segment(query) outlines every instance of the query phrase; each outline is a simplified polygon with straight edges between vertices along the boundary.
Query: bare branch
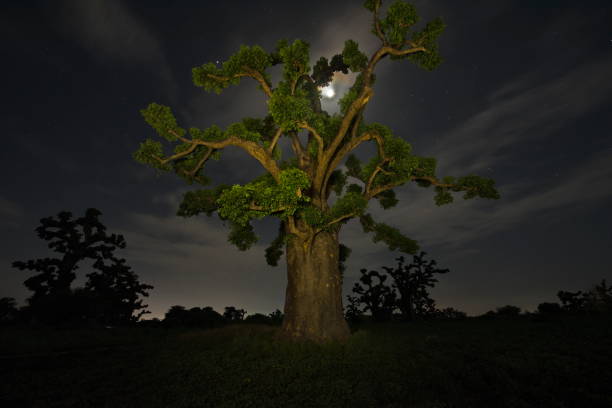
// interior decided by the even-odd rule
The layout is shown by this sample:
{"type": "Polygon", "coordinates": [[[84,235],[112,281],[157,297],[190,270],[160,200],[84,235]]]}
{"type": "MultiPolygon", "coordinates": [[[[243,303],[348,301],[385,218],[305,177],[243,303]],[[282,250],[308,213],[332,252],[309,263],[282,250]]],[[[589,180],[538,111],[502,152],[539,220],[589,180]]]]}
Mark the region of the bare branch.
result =
{"type": "Polygon", "coordinates": [[[374,22],[376,34],[383,43],[385,45],[387,44],[386,40],[384,36],[384,32],[383,32],[381,27],[380,26],[380,22],[378,16],[380,3],[377,3],[375,7],[374,14],[374,22]]]}
{"type": "Polygon", "coordinates": [[[317,158],[318,159],[320,160],[323,154],[324,141],[318,132],[306,122],[301,122],[297,125],[304,129],[308,130],[316,140],[318,145],[317,158]]]}
{"type": "Polygon", "coordinates": [[[297,132],[291,132],[292,144],[292,148],[295,154],[298,159],[300,169],[301,168],[305,168],[308,158],[300,141],[298,137],[297,132]]]}
{"type": "Polygon", "coordinates": [[[267,150],[270,155],[272,155],[273,150],[282,134],[283,133],[282,128],[278,128],[274,137],[270,145],[267,150]]]}
{"type": "Polygon", "coordinates": [[[199,171],[207,160],[208,160],[212,153],[214,149],[208,147],[208,151],[206,153],[191,172],[190,171],[189,174],[192,178],[199,171]]]}
{"type": "Polygon", "coordinates": [[[384,158],[381,162],[372,173],[366,185],[365,192],[366,196],[370,190],[372,184],[377,174],[382,171],[383,172],[387,174],[392,174],[382,169],[382,167],[385,163],[389,161],[388,159],[384,158]]]}
{"type": "MultiPolygon", "coordinates": [[[[412,46],[414,47],[404,50],[399,50],[395,48],[391,47],[384,47],[386,48],[388,53],[397,56],[401,56],[418,52],[427,52],[427,49],[421,46],[412,46]]],[[[415,43],[409,42],[413,44],[415,43]]]]}
{"type": "MultiPolygon", "coordinates": [[[[254,204],[254,202],[251,202],[249,206],[249,210],[256,211],[266,212],[269,211],[265,208],[261,206],[254,204]]],[[[284,206],[273,210],[272,213],[277,212],[285,211],[288,207],[284,206]]]]}

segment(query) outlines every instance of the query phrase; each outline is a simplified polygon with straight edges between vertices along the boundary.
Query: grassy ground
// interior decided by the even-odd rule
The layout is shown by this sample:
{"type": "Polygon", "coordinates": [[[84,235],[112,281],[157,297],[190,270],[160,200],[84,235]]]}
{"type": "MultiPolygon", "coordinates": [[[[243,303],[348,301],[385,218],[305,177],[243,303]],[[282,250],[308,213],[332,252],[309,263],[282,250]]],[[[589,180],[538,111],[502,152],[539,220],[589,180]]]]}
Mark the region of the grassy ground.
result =
{"type": "Polygon", "coordinates": [[[354,407],[612,407],[612,322],[602,319],[566,318],[540,322],[525,318],[510,320],[481,320],[423,322],[404,325],[395,323],[359,326],[346,345],[287,345],[274,340],[275,327],[244,325],[206,331],[153,329],[56,331],[6,330],[0,332],[0,407],[354,407]]]}

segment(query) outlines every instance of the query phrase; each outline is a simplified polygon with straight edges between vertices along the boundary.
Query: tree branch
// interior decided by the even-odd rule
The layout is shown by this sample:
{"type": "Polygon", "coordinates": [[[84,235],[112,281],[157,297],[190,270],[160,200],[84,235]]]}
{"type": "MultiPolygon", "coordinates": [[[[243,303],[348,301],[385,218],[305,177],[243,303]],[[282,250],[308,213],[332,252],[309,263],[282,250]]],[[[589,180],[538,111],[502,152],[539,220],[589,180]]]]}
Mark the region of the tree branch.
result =
{"type": "Polygon", "coordinates": [[[372,184],[374,180],[376,175],[381,171],[386,174],[392,174],[382,169],[382,167],[385,163],[389,161],[388,159],[384,158],[381,162],[372,173],[366,185],[365,190],[365,192],[366,196],[370,190],[372,184]]]}
{"type": "Polygon", "coordinates": [[[316,140],[318,145],[317,155],[317,159],[320,160],[321,159],[323,154],[324,142],[322,138],[319,133],[306,122],[301,122],[297,125],[304,129],[308,130],[316,140]]]}
{"type": "Polygon", "coordinates": [[[269,85],[265,79],[262,74],[257,71],[250,69],[247,67],[241,67],[245,71],[244,73],[236,74],[230,77],[212,74],[204,74],[218,81],[229,81],[234,78],[243,77],[247,76],[253,78],[259,82],[267,96],[270,97],[272,96],[272,91],[269,85]]]}
{"type": "Polygon", "coordinates": [[[208,148],[208,150],[201,160],[199,161],[195,167],[189,174],[192,178],[199,171],[207,160],[208,160],[212,153],[214,149],[210,148],[208,148]]]}
{"type": "Polygon", "coordinates": [[[171,129],[167,131],[172,134],[184,142],[192,144],[188,151],[191,150],[189,153],[183,152],[177,154],[166,159],[164,164],[171,160],[182,157],[193,151],[197,145],[201,145],[216,149],[221,149],[230,145],[239,147],[246,151],[250,155],[260,162],[265,169],[270,173],[277,183],[280,182],[280,170],[276,162],[268,152],[257,143],[231,136],[221,141],[205,141],[201,140],[187,139],[181,136],[176,132],[171,129]]]}
{"type": "Polygon", "coordinates": [[[268,154],[272,155],[273,150],[282,134],[283,133],[282,128],[278,128],[276,133],[270,145],[267,150],[268,152],[268,154]]]}
{"type": "Polygon", "coordinates": [[[378,16],[379,9],[380,3],[377,3],[373,14],[374,18],[374,22],[376,34],[383,43],[383,46],[387,44],[384,34],[380,26],[380,22],[378,16]]]}

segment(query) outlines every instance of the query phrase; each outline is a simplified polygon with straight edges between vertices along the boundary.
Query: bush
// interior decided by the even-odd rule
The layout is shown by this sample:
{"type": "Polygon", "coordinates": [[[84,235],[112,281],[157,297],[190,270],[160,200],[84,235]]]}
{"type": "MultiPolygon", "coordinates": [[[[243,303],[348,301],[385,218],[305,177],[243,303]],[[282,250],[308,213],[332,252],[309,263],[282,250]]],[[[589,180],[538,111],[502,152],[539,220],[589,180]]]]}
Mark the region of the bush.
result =
{"type": "Polygon", "coordinates": [[[538,313],[544,315],[557,315],[563,313],[563,309],[562,309],[560,304],[555,302],[543,302],[545,303],[540,303],[537,308],[538,309],[538,313]]]}
{"type": "Polygon", "coordinates": [[[521,312],[521,308],[511,305],[507,305],[502,307],[498,307],[496,310],[496,315],[502,317],[512,317],[519,316],[521,312]]]}

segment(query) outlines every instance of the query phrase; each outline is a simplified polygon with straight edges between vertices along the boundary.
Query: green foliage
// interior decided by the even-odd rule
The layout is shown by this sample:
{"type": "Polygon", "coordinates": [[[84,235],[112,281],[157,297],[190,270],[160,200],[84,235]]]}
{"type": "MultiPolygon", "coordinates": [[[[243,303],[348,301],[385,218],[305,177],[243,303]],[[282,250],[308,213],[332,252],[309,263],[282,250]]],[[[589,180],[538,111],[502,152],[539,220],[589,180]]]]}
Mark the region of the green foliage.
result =
{"type": "Polygon", "coordinates": [[[301,96],[293,96],[288,94],[282,89],[276,89],[272,96],[267,102],[270,112],[276,124],[285,131],[295,131],[299,130],[298,122],[305,121],[309,121],[313,114],[311,104],[308,98],[301,96]]]}
{"type": "Polygon", "coordinates": [[[435,199],[436,205],[440,206],[446,204],[453,203],[453,197],[450,193],[450,191],[458,192],[461,191],[467,191],[463,196],[464,199],[471,199],[477,197],[492,199],[499,199],[499,194],[494,186],[495,182],[491,179],[488,179],[473,175],[470,175],[458,178],[450,177],[443,178],[443,182],[446,184],[453,184],[449,187],[436,186],[435,190],[436,192],[435,199]]]}
{"type": "Polygon", "coordinates": [[[310,118],[310,123],[320,135],[324,142],[324,147],[328,145],[333,139],[337,133],[341,125],[343,118],[342,116],[335,114],[331,116],[325,113],[320,114],[315,114],[310,118]]]}
{"type": "Polygon", "coordinates": [[[306,173],[296,168],[291,168],[281,171],[279,184],[277,185],[268,173],[244,186],[236,185],[222,191],[217,201],[219,215],[240,225],[246,225],[251,218],[262,218],[284,208],[281,218],[291,215],[296,211],[301,204],[310,201],[302,192],[310,187],[310,181],[306,173]],[[252,204],[262,208],[255,210],[251,209],[252,204]]]}
{"type": "Polygon", "coordinates": [[[308,73],[310,69],[309,64],[309,44],[299,39],[296,40],[290,45],[286,43],[279,49],[279,55],[283,64],[283,78],[290,83],[297,80],[299,77],[308,73]]]}
{"type": "Polygon", "coordinates": [[[366,0],[363,5],[365,8],[372,12],[373,12],[377,9],[376,8],[380,7],[381,1],[382,0],[366,0]]]}
{"type": "Polygon", "coordinates": [[[360,185],[352,183],[347,188],[347,192],[357,193],[358,194],[362,194],[363,190],[363,187],[360,185]]]}
{"type": "Polygon", "coordinates": [[[417,242],[403,235],[399,230],[384,223],[376,223],[370,214],[364,214],[359,217],[365,234],[366,233],[374,232],[373,241],[375,243],[382,241],[386,244],[391,251],[396,250],[413,255],[419,248],[417,242]]]}
{"type": "Polygon", "coordinates": [[[169,131],[171,131],[182,137],[184,136],[185,130],[179,127],[175,118],[170,108],[165,106],[154,103],[150,103],[148,107],[139,111],[149,125],[156,130],[159,135],[168,141],[172,142],[177,140],[176,136],[169,131]]]}
{"type": "Polygon", "coordinates": [[[346,160],[345,165],[348,169],[347,174],[348,176],[359,179],[359,180],[364,181],[362,177],[362,172],[361,163],[359,159],[354,155],[350,154],[346,160]]]}
{"type": "Polygon", "coordinates": [[[348,214],[353,214],[358,215],[362,214],[367,206],[368,202],[362,195],[354,192],[346,192],[343,196],[339,197],[335,203],[330,210],[330,218],[335,219],[348,214]]]}
{"type": "Polygon", "coordinates": [[[342,274],[346,269],[345,263],[352,251],[351,248],[348,247],[340,243],[339,246],[339,269],[342,274]]]}
{"type": "Polygon", "coordinates": [[[172,165],[168,163],[163,164],[157,159],[162,159],[164,155],[162,144],[158,141],[154,141],[150,139],[147,139],[141,143],[139,149],[133,153],[133,157],[137,162],[148,165],[159,170],[168,171],[172,170],[172,165]]]}
{"type": "Polygon", "coordinates": [[[272,62],[270,57],[261,47],[257,46],[250,47],[242,45],[239,51],[235,54],[219,68],[213,63],[207,63],[201,66],[192,69],[192,78],[195,86],[204,88],[205,91],[220,94],[222,90],[231,85],[236,85],[240,83],[240,75],[245,74],[251,71],[260,72],[269,83],[269,79],[265,73],[265,69],[270,66],[272,62]]]}
{"type": "Polygon", "coordinates": [[[386,17],[382,20],[380,24],[388,43],[395,48],[400,48],[405,43],[407,34],[409,30],[419,20],[414,6],[403,1],[397,0],[389,6],[386,17]]]}
{"type": "Polygon", "coordinates": [[[256,243],[258,239],[251,224],[248,222],[244,224],[232,223],[230,232],[228,237],[228,241],[237,247],[239,250],[244,251],[249,249],[252,245],[256,243]]]}
{"type": "Polygon", "coordinates": [[[244,122],[240,122],[229,125],[225,132],[226,138],[234,136],[239,138],[245,140],[256,142],[260,141],[262,139],[262,135],[259,132],[251,130],[246,126],[244,122]]]}
{"type": "Polygon", "coordinates": [[[384,223],[376,223],[374,227],[374,233],[373,242],[375,243],[382,241],[386,244],[391,251],[398,250],[405,253],[414,254],[419,248],[417,242],[403,235],[399,230],[384,223]]]}
{"type": "Polygon", "coordinates": [[[384,209],[388,209],[393,207],[397,205],[398,201],[396,198],[396,195],[394,190],[390,189],[391,190],[386,190],[380,193],[373,198],[376,198],[379,202],[380,206],[384,209]]]}
{"type": "MultiPolygon", "coordinates": [[[[437,161],[435,158],[427,157],[418,157],[414,156],[417,161],[417,166],[412,174],[417,177],[435,177],[435,173],[436,169],[437,161]]],[[[427,187],[432,184],[429,182],[427,182],[427,185],[421,185],[427,187]]]]}
{"type": "MultiPolygon", "coordinates": [[[[175,173],[184,179],[190,185],[195,181],[202,185],[206,185],[210,183],[210,179],[202,174],[202,169],[192,175],[192,172],[209,151],[209,148],[201,145],[195,148],[191,153],[183,157],[172,162],[172,167],[175,173]]],[[[185,152],[190,146],[187,144],[180,144],[175,147],[175,153],[185,152]]]]}
{"type": "Polygon", "coordinates": [[[321,227],[330,221],[328,215],[327,215],[317,207],[310,205],[303,208],[301,212],[301,216],[308,225],[315,227],[321,227]]]}
{"type": "Polygon", "coordinates": [[[331,64],[325,57],[321,57],[314,66],[312,76],[315,86],[322,87],[328,86],[333,77],[334,73],[340,71],[347,75],[349,66],[345,64],[341,54],[337,54],[332,57],[331,64]]]}
{"type": "Polygon", "coordinates": [[[434,198],[435,204],[438,206],[440,206],[454,202],[453,201],[453,196],[449,193],[447,189],[442,187],[436,186],[435,188],[436,194],[434,198]]]}
{"type": "Polygon", "coordinates": [[[343,60],[349,67],[352,72],[359,72],[366,68],[368,61],[368,57],[360,51],[358,43],[352,40],[346,40],[342,54],[343,60]]]}
{"type": "MultiPolygon", "coordinates": [[[[351,87],[345,94],[338,102],[341,111],[344,116],[353,102],[357,99],[363,88],[364,82],[364,78],[361,72],[356,78],[354,83],[351,87]]],[[[371,76],[374,77],[374,75],[371,76]]]]}
{"type": "Polygon", "coordinates": [[[223,140],[226,138],[225,133],[216,125],[212,125],[206,129],[202,130],[192,127],[188,130],[190,134],[194,140],[198,140],[210,142],[215,142],[223,140]]]}
{"type": "Polygon", "coordinates": [[[415,43],[421,44],[428,51],[408,54],[407,59],[415,63],[422,68],[428,71],[431,71],[441,64],[443,60],[439,53],[439,48],[437,42],[439,35],[445,30],[445,25],[441,18],[437,18],[426,24],[425,30],[413,34],[412,39],[415,43]]]}
{"type": "MultiPolygon", "coordinates": [[[[282,221],[296,213],[311,226],[321,227],[341,217],[359,216],[365,231],[374,233],[374,242],[383,241],[391,248],[412,254],[418,247],[416,242],[404,236],[395,228],[374,221],[369,214],[363,214],[368,204],[363,195],[363,186],[354,183],[346,186],[349,175],[366,184],[375,172],[371,187],[389,187],[374,197],[385,210],[398,203],[394,189],[415,177],[418,185],[425,187],[439,183],[436,177],[436,159],[413,156],[411,145],[400,137],[394,136],[390,128],[378,123],[365,124],[359,111],[358,118],[352,122],[348,130],[352,134],[376,133],[381,144],[379,154],[364,165],[352,154],[346,159],[347,172],[333,169],[326,194],[333,190],[339,198],[330,210],[325,211],[310,204],[310,198],[306,195],[311,184],[308,174],[311,169],[299,170],[297,158],[281,161],[278,143],[272,153],[281,171],[278,184],[269,173],[244,185],[226,186],[186,193],[177,214],[183,216],[192,216],[203,212],[209,215],[216,211],[220,218],[232,222],[232,229],[229,240],[242,249],[250,247],[256,239],[249,221],[271,215],[278,216],[282,221]]],[[[319,150],[327,148],[337,134],[350,107],[364,90],[366,79],[371,86],[375,80],[373,73],[368,79],[364,75],[370,58],[359,50],[358,42],[348,39],[341,54],[333,55],[330,61],[322,56],[314,65],[309,79],[310,65],[309,44],[301,40],[277,42],[275,52],[267,53],[259,46],[244,46],[220,66],[210,63],[192,69],[195,86],[219,93],[229,85],[236,84],[245,76],[262,77],[273,91],[267,102],[269,113],[265,118],[245,118],[222,131],[216,124],[205,129],[189,128],[189,134],[194,141],[217,142],[232,137],[256,143],[268,150],[277,130],[289,135],[300,130],[299,122],[308,122],[321,137],[323,145],[311,137],[306,149],[313,159],[319,150]],[[330,115],[320,111],[320,87],[329,84],[335,72],[348,74],[349,70],[358,74],[353,85],[339,101],[341,114],[330,115]],[[283,63],[282,79],[273,89],[266,68],[283,63]]],[[[427,51],[401,56],[391,55],[391,59],[409,59],[429,71],[441,62],[436,41],[445,28],[441,19],[430,21],[421,32],[410,32],[419,19],[414,6],[398,0],[389,6],[384,18],[378,19],[381,0],[366,0],[363,7],[375,13],[384,37],[384,44],[401,51],[408,45],[407,38],[427,51]]],[[[173,159],[171,163],[161,164],[165,159],[162,143],[146,140],[134,154],[135,160],[163,171],[173,170],[191,184],[194,180],[204,185],[210,181],[200,172],[190,174],[207,154],[218,160],[221,151],[200,145],[183,157],[173,159]]],[[[478,197],[499,198],[493,181],[470,175],[462,178],[444,177],[444,186],[436,186],[435,202],[439,206],[453,201],[452,192],[465,191],[464,199],[478,197]]],[[[185,134],[168,107],[153,103],[141,111],[146,121],[167,141],[176,142],[185,134]]],[[[282,231],[265,252],[269,264],[275,264],[282,253],[282,246],[288,238],[282,231]]],[[[192,149],[191,143],[178,143],[174,148],[174,154],[182,154],[192,149]]],[[[348,141],[347,137],[341,141],[340,148],[348,141]]]]}
{"type": "Polygon", "coordinates": [[[189,191],[184,194],[182,201],[177,212],[177,216],[190,217],[203,213],[210,217],[219,208],[217,201],[221,194],[227,189],[232,188],[227,185],[220,185],[213,189],[189,191]]]}
{"type": "Polygon", "coordinates": [[[277,237],[273,240],[269,246],[265,251],[265,256],[267,264],[273,266],[278,266],[278,261],[283,254],[283,247],[286,243],[287,239],[283,221],[281,221],[279,225],[279,231],[277,237]]]}
{"type": "Polygon", "coordinates": [[[339,196],[341,195],[347,180],[346,174],[341,170],[338,169],[333,171],[328,182],[335,194],[339,196]]]}

